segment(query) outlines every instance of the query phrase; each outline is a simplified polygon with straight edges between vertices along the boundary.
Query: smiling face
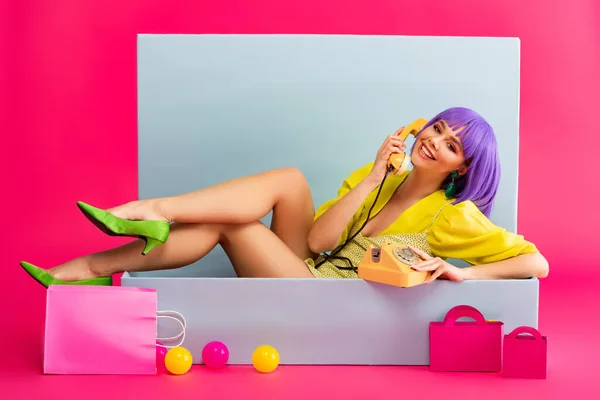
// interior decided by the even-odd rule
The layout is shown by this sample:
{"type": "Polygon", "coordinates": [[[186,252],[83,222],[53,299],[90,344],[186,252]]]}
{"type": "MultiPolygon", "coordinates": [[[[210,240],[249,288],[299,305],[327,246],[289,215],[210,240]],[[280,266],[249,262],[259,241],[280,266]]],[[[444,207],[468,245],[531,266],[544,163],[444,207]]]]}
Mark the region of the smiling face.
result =
{"type": "Polygon", "coordinates": [[[411,157],[414,168],[433,172],[442,176],[446,176],[456,170],[461,175],[466,173],[465,160],[462,143],[457,135],[460,130],[454,131],[449,127],[444,120],[440,120],[423,130],[415,143],[411,157]]]}

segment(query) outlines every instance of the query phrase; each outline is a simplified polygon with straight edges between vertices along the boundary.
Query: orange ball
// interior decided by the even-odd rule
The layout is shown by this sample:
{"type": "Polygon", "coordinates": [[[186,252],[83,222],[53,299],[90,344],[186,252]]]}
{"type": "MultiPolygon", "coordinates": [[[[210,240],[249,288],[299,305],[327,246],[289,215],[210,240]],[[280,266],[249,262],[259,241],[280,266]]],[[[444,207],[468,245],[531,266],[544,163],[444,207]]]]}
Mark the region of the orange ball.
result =
{"type": "Polygon", "coordinates": [[[165,356],[165,360],[164,360],[166,369],[173,374],[178,375],[184,374],[189,371],[192,365],[192,356],[190,352],[186,349],[182,347],[174,347],[169,350],[165,356]]]}
{"type": "Polygon", "coordinates": [[[252,363],[256,370],[262,373],[269,373],[276,369],[280,361],[280,357],[277,351],[274,347],[266,345],[262,345],[256,348],[252,356],[252,363]]]}

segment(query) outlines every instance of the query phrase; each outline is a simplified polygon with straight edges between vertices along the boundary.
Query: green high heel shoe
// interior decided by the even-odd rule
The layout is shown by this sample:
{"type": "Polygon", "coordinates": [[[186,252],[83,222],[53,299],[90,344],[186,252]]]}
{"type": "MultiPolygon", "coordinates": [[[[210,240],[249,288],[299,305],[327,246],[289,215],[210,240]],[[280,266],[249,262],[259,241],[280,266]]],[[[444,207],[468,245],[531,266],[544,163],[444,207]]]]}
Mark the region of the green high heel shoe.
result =
{"type": "Polygon", "coordinates": [[[106,286],[112,286],[112,277],[102,277],[76,281],[63,281],[56,279],[50,275],[47,271],[25,261],[21,261],[20,264],[25,271],[38,282],[47,288],[51,285],[83,285],[106,286]]]}
{"type": "Polygon", "coordinates": [[[132,221],[123,219],[115,216],[106,211],[92,206],[80,201],[76,203],[80,209],[87,218],[102,231],[108,235],[113,236],[127,236],[139,238],[144,240],[146,243],[141,255],[145,255],[158,245],[165,243],[169,235],[170,225],[167,221],[132,221]]]}

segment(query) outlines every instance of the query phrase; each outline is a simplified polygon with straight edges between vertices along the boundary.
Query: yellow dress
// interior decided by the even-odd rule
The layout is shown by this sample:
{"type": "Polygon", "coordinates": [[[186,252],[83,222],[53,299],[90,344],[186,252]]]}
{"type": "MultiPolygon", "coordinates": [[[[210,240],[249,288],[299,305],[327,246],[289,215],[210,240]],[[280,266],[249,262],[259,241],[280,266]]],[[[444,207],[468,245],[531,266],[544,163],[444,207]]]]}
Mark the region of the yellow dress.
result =
{"type": "MultiPolygon", "coordinates": [[[[414,204],[402,213],[395,221],[376,237],[364,237],[360,233],[339,252],[335,257],[345,257],[351,260],[354,267],[358,266],[369,244],[380,246],[386,241],[411,245],[434,257],[462,259],[472,265],[491,263],[519,255],[536,252],[537,248],[522,236],[508,231],[494,224],[470,201],[453,204],[454,199],[447,199],[443,190],[439,190],[414,204]]],[[[343,269],[351,266],[345,259],[333,259],[325,261],[318,268],[314,268],[324,258],[320,256],[314,260],[310,258],[304,261],[316,278],[358,278],[354,269],[343,269]]],[[[319,217],[370,173],[374,163],[371,162],[350,174],[344,181],[335,198],[326,202],[316,210],[315,219],[319,217]]],[[[377,194],[377,190],[373,190],[367,197],[344,229],[338,244],[342,244],[362,226],[377,194]]],[[[407,176],[408,172],[401,175],[391,175],[386,179],[376,204],[371,212],[370,218],[375,217],[389,200],[397,188],[407,176]]]]}

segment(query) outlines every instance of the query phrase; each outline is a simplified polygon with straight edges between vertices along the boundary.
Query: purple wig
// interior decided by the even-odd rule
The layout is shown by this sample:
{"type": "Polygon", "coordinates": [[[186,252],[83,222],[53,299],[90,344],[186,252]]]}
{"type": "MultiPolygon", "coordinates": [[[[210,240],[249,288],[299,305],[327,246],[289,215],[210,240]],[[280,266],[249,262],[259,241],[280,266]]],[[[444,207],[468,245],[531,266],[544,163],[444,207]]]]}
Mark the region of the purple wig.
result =
{"type": "MultiPolygon", "coordinates": [[[[468,168],[467,173],[457,179],[455,183],[457,190],[455,197],[457,203],[468,200],[472,201],[484,215],[489,218],[498,189],[501,172],[496,139],[493,129],[485,119],[474,111],[467,108],[455,107],[446,110],[435,116],[424,126],[423,130],[440,120],[444,120],[453,131],[461,130],[457,135],[460,139],[464,149],[465,162],[468,168]]],[[[442,184],[441,189],[445,189],[452,179],[448,176],[442,184]]]]}

